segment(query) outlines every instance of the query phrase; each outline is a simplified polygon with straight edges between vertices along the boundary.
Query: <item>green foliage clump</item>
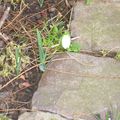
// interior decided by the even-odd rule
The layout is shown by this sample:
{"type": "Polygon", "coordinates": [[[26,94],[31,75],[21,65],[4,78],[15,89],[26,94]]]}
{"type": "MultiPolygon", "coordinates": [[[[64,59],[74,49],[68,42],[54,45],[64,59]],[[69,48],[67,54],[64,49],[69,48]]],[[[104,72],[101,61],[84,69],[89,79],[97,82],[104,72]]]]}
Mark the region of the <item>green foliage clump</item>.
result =
{"type": "MultiPolygon", "coordinates": [[[[45,48],[49,48],[50,53],[51,51],[50,49],[54,50],[52,51],[55,52],[53,51],[61,52],[65,51],[65,50],[62,45],[62,40],[64,35],[66,35],[70,36],[70,34],[68,30],[65,30],[63,23],[58,23],[60,24],[54,24],[50,26],[50,30],[47,29],[47,28],[43,31],[48,35],[44,36],[46,37],[42,36],[43,45],[45,48]]],[[[71,46],[67,49],[66,50],[66,51],[73,52],[80,52],[80,48],[81,48],[79,44],[74,42],[73,42],[69,45],[71,46]]],[[[68,40],[65,41],[68,42],[68,40]]]]}
{"type": "Polygon", "coordinates": [[[21,71],[26,65],[27,64],[30,62],[29,56],[25,55],[25,51],[22,49],[26,46],[25,44],[21,45],[18,45],[13,42],[12,42],[8,43],[8,44],[5,49],[1,51],[0,56],[0,76],[5,77],[6,77],[14,73],[15,73],[16,69],[18,65],[18,63],[17,64],[16,60],[18,56],[16,56],[16,50],[18,46],[19,48],[19,53],[20,61],[19,63],[21,63],[18,71],[21,71]]]}
{"type": "Polygon", "coordinates": [[[61,43],[60,42],[65,31],[65,29],[63,25],[62,24],[64,23],[58,23],[60,24],[56,24],[50,25],[49,31],[48,28],[45,28],[44,31],[47,35],[44,37],[43,38],[43,45],[46,47],[52,48],[57,45],[61,43]]]}
{"type": "Polygon", "coordinates": [[[72,43],[71,44],[68,49],[64,48],[63,43],[63,36],[67,34],[68,36],[64,39],[65,44],[67,44],[67,41],[69,45],[70,43],[70,35],[68,31],[64,29],[63,23],[58,23],[60,24],[53,24],[48,27],[46,24],[45,26],[40,32],[37,28],[37,38],[39,53],[39,59],[40,67],[39,65],[40,70],[44,72],[45,70],[45,66],[46,60],[49,60],[52,56],[53,55],[57,52],[62,52],[66,51],[73,52],[80,52],[80,46],[79,44],[74,42],[72,43]]]}
{"type": "Polygon", "coordinates": [[[41,8],[43,6],[44,0],[38,0],[38,2],[41,8]]]}
{"type": "Polygon", "coordinates": [[[43,30],[39,31],[37,28],[37,38],[39,53],[39,59],[40,67],[39,65],[40,70],[44,72],[45,70],[45,63],[47,58],[45,57],[52,55],[50,54],[57,52],[58,50],[59,52],[61,48],[60,44],[64,30],[64,28],[60,23],[59,25],[53,24],[54,25],[50,25],[49,28],[46,24],[45,27],[44,26],[43,30]],[[43,35],[44,34],[46,35],[43,35]]]}

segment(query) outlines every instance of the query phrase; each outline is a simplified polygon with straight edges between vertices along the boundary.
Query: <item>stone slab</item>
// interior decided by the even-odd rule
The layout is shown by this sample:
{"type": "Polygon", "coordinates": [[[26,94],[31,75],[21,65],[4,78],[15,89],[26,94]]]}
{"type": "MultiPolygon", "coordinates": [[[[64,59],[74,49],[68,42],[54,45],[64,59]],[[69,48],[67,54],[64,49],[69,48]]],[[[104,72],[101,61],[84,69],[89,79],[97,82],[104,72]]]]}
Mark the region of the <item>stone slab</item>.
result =
{"type": "MultiPolygon", "coordinates": [[[[71,119],[75,118],[79,118],[89,120],[88,117],[89,116],[97,113],[101,113],[107,110],[112,106],[119,106],[120,102],[119,103],[120,97],[120,62],[115,60],[115,59],[104,57],[96,57],[84,54],[78,54],[66,53],[68,54],[64,54],[56,55],[51,61],[48,65],[46,70],[43,75],[41,80],[40,81],[38,89],[35,93],[32,100],[32,104],[33,110],[42,110],[57,113],[71,119]]],[[[105,114],[102,116],[105,117],[105,114]]],[[[93,118],[91,118],[91,120],[93,120],[93,118]]]]}
{"type": "Polygon", "coordinates": [[[72,19],[71,28],[71,33],[73,37],[78,37],[80,38],[76,41],[81,45],[82,50],[99,51],[103,50],[116,52],[119,51],[120,51],[120,0],[105,0],[108,2],[103,2],[103,0],[94,0],[94,2],[89,5],[85,5],[83,2],[77,2],[74,8],[73,21],[72,19]]]}
{"type": "Polygon", "coordinates": [[[18,120],[68,120],[62,117],[62,116],[51,113],[47,112],[35,111],[37,112],[26,112],[20,116],[18,120]]]}

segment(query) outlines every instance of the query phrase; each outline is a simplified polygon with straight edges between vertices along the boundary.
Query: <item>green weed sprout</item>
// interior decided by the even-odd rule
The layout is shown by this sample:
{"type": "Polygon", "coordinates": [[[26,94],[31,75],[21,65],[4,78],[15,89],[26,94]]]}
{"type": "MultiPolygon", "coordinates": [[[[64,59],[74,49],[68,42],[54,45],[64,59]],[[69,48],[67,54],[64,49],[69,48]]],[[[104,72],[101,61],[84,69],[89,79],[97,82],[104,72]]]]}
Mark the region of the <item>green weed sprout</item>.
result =
{"type": "Polygon", "coordinates": [[[16,74],[18,75],[20,71],[21,61],[20,48],[21,47],[17,46],[15,51],[16,63],[16,74]]]}
{"type": "Polygon", "coordinates": [[[40,32],[38,29],[36,30],[37,34],[37,39],[39,54],[39,61],[40,65],[39,66],[40,70],[44,72],[46,67],[45,62],[46,64],[46,60],[48,60],[57,52],[63,52],[67,51],[72,52],[80,52],[80,46],[79,44],[74,42],[75,43],[71,43],[70,33],[66,30],[65,30],[64,26],[59,23],[60,24],[53,24],[49,26],[49,29],[46,24],[45,26],[40,32]],[[45,34],[42,34],[43,33],[45,34]]]}
{"type": "Polygon", "coordinates": [[[48,29],[47,25],[45,25],[45,26],[40,32],[37,28],[37,40],[39,52],[39,59],[40,67],[39,65],[40,70],[44,72],[45,71],[45,67],[46,59],[49,59],[51,55],[52,54],[56,52],[57,51],[61,51],[61,49],[60,42],[62,37],[63,31],[63,27],[61,27],[58,25],[50,25],[48,29]],[[46,36],[43,36],[42,33],[46,33],[46,36]],[[48,58],[45,57],[49,56],[48,57],[48,58]]]}
{"type": "Polygon", "coordinates": [[[40,70],[44,72],[45,71],[45,67],[46,55],[45,51],[43,47],[42,39],[40,31],[37,29],[37,39],[39,52],[39,57],[40,67],[39,65],[40,70]]]}
{"type": "Polygon", "coordinates": [[[63,23],[58,23],[60,24],[56,24],[50,25],[50,27],[48,30],[47,26],[44,30],[44,31],[46,34],[46,35],[43,39],[43,44],[45,47],[59,49],[60,47],[60,43],[65,30],[63,26],[61,24],[63,23]]]}
{"type": "Polygon", "coordinates": [[[38,0],[38,2],[41,8],[43,6],[44,0],[38,0]]]}

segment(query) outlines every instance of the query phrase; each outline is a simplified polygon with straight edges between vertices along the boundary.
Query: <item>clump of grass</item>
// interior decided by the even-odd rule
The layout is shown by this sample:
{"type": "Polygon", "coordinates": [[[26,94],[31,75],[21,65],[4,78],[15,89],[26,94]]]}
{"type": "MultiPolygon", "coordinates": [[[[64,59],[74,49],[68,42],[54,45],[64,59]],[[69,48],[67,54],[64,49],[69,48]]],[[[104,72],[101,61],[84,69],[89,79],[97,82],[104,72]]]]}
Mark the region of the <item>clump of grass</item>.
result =
{"type": "Polygon", "coordinates": [[[26,55],[24,50],[22,49],[25,48],[26,45],[25,44],[19,45],[15,44],[17,43],[11,42],[9,43],[8,44],[5,49],[1,51],[0,56],[1,60],[0,58],[0,76],[5,77],[7,77],[12,74],[16,72],[16,74],[20,74],[19,73],[22,69],[23,68],[30,62],[30,60],[29,56],[26,55]]]}
{"type": "Polygon", "coordinates": [[[60,44],[61,39],[62,37],[62,35],[64,31],[63,29],[65,28],[62,26],[53,24],[54,25],[50,25],[48,29],[47,25],[45,25],[45,26],[40,32],[37,28],[37,38],[39,53],[39,59],[40,67],[39,65],[40,70],[44,72],[45,70],[45,66],[46,60],[50,58],[51,54],[56,53],[58,51],[62,51],[60,44]]]}
{"type": "Polygon", "coordinates": [[[53,24],[51,25],[49,30],[46,28],[44,32],[47,34],[45,37],[43,35],[43,46],[47,48],[48,48],[48,52],[54,52],[52,53],[58,52],[62,52],[66,51],[73,52],[80,52],[80,45],[78,43],[72,42],[71,43],[69,47],[70,48],[67,48],[65,49],[62,44],[63,37],[67,35],[66,41],[65,39],[66,45],[68,41],[67,38],[69,39],[70,35],[70,32],[64,28],[64,23],[60,22],[62,23],[57,24],[53,24]]]}
{"type": "MultiPolygon", "coordinates": [[[[68,31],[64,28],[64,24],[62,23],[58,23],[60,24],[53,24],[48,27],[47,26],[46,24],[45,26],[40,32],[37,28],[37,39],[39,51],[39,56],[40,70],[44,72],[45,70],[45,66],[46,60],[49,60],[52,56],[53,55],[57,52],[63,52],[67,51],[72,52],[78,52],[80,51],[80,47],[79,44],[75,43],[71,43],[70,47],[67,49],[65,49],[62,45],[62,39],[65,34],[66,36],[66,32],[68,34],[67,38],[71,37],[70,36],[69,31],[68,31]]],[[[66,40],[63,42],[68,42],[66,41],[70,42],[67,40],[66,40]]]]}

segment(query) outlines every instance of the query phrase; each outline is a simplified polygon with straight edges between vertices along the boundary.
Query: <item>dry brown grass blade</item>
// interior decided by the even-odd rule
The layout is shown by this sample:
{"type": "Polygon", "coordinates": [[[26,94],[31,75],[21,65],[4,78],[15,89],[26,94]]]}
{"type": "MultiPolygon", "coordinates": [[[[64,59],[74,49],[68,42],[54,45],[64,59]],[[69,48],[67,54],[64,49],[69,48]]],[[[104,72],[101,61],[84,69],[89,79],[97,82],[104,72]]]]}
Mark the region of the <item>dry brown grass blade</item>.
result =
{"type": "Polygon", "coordinates": [[[7,8],[4,13],[1,19],[0,20],[0,29],[1,29],[3,25],[9,14],[10,8],[11,7],[7,7],[7,8]]]}
{"type": "Polygon", "coordinates": [[[16,17],[7,25],[2,29],[4,29],[8,27],[12,24],[13,24],[13,23],[23,12],[27,6],[28,5],[24,6],[24,8],[20,11],[18,15],[16,15],[16,17]]]}

